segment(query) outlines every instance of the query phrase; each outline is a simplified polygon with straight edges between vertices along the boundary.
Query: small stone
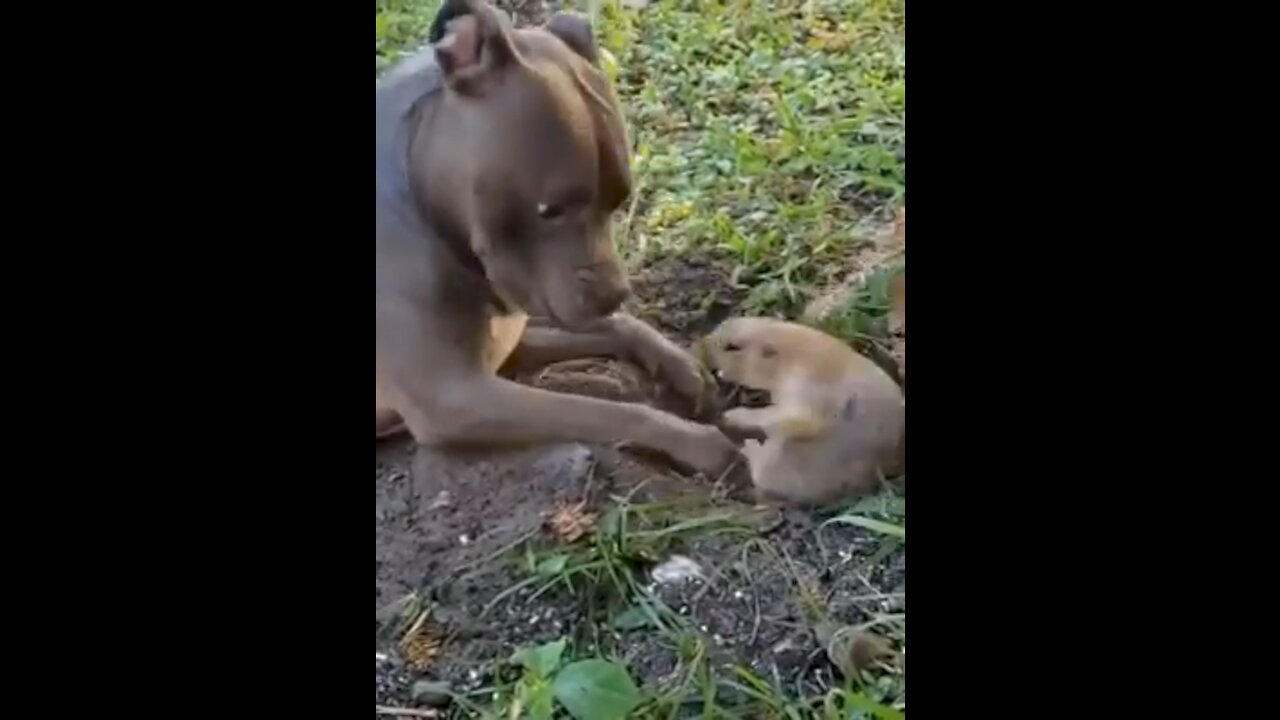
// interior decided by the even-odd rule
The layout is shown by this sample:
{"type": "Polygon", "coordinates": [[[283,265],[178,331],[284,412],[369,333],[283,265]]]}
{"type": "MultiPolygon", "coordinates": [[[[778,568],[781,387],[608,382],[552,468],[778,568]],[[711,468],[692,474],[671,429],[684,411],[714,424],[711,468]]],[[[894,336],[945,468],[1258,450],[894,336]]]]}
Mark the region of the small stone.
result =
{"type": "Polygon", "coordinates": [[[453,500],[451,494],[446,490],[440,492],[432,502],[429,507],[430,510],[435,510],[453,507],[453,500]]]}
{"type": "Polygon", "coordinates": [[[654,568],[651,573],[654,581],[660,584],[668,584],[684,582],[696,579],[704,579],[702,568],[694,561],[687,557],[679,555],[673,555],[670,559],[654,568]]]}
{"type": "Polygon", "coordinates": [[[445,707],[451,700],[451,687],[449,682],[421,680],[414,683],[412,687],[412,699],[415,705],[430,707],[445,707]]]}

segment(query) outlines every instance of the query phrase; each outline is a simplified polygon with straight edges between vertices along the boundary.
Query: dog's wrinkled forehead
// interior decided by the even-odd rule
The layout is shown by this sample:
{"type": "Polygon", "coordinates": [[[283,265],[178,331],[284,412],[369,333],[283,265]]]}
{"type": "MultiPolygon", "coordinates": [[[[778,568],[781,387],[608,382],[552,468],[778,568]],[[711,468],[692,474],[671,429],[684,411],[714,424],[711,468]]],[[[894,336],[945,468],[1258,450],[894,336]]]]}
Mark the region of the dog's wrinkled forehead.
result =
{"type": "Polygon", "coordinates": [[[512,29],[507,20],[480,0],[448,0],[433,31],[438,59],[459,121],[454,127],[456,146],[469,148],[468,165],[477,172],[478,192],[486,198],[486,209],[492,217],[509,216],[508,225],[517,226],[529,208],[561,206],[611,212],[621,205],[631,192],[629,139],[609,80],[599,64],[599,55],[588,20],[571,14],[557,12],[544,27],[512,29]]]}
{"type": "Polygon", "coordinates": [[[525,67],[508,79],[499,101],[505,111],[501,115],[510,137],[520,136],[527,141],[520,144],[521,149],[540,155],[550,154],[564,162],[572,162],[580,156],[594,159],[597,154],[597,122],[591,115],[604,112],[601,108],[591,106],[573,76],[554,62],[531,59],[525,67]]]}
{"type": "Polygon", "coordinates": [[[496,171],[486,175],[489,182],[504,186],[508,202],[562,205],[589,204],[611,211],[629,196],[631,188],[627,139],[613,99],[596,91],[569,59],[532,53],[526,56],[524,65],[516,71],[490,96],[495,105],[491,135],[496,136],[485,145],[485,158],[476,160],[496,171]]]}

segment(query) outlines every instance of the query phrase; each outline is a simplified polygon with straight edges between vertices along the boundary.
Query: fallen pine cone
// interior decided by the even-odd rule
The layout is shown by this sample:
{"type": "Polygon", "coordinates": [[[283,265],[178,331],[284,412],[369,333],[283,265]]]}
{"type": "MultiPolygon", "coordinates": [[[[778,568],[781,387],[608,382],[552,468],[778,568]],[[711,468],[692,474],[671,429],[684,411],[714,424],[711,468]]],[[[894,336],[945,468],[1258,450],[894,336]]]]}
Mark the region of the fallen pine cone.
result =
{"type": "Polygon", "coordinates": [[[583,537],[596,528],[597,514],[585,511],[586,501],[571,504],[567,503],[558,505],[552,513],[546,524],[556,537],[566,543],[572,543],[583,537]]]}

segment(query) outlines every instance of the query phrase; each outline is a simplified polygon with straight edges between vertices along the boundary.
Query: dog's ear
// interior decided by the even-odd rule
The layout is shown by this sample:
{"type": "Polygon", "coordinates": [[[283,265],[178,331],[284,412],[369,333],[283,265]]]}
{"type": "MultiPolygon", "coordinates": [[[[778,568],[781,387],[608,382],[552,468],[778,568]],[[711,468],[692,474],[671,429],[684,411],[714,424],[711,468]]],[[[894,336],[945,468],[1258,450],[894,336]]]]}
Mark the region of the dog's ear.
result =
{"type": "Polygon", "coordinates": [[[498,71],[515,57],[516,53],[510,34],[508,22],[493,8],[478,0],[449,0],[436,18],[436,24],[443,24],[443,29],[433,27],[433,34],[441,35],[434,45],[436,57],[448,86],[457,92],[476,93],[484,79],[498,71]]]}
{"type": "Polygon", "coordinates": [[[431,24],[428,36],[428,42],[433,45],[437,44],[444,37],[447,24],[454,19],[469,12],[467,3],[456,0],[444,0],[431,24]]]}
{"type": "Polygon", "coordinates": [[[551,16],[545,27],[547,31],[559,38],[575,52],[593,64],[599,66],[600,62],[600,56],[592,27],[589,20],[581,15],[565,12],[558,12],[551,16]]]}

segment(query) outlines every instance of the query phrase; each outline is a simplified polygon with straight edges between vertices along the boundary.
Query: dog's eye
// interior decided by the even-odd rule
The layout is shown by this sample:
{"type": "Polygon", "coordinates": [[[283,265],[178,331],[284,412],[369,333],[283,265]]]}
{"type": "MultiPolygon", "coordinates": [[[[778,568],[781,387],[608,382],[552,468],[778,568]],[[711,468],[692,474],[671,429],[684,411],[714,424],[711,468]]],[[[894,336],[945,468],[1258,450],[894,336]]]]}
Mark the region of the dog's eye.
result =
{"type": "Polygon", "coordinates": [[[537,209],[540,217],[545,220],[554,220],[562,217],[565,213],[564,206],[555,204],[547,204],[539,204],[537,209]]]}

